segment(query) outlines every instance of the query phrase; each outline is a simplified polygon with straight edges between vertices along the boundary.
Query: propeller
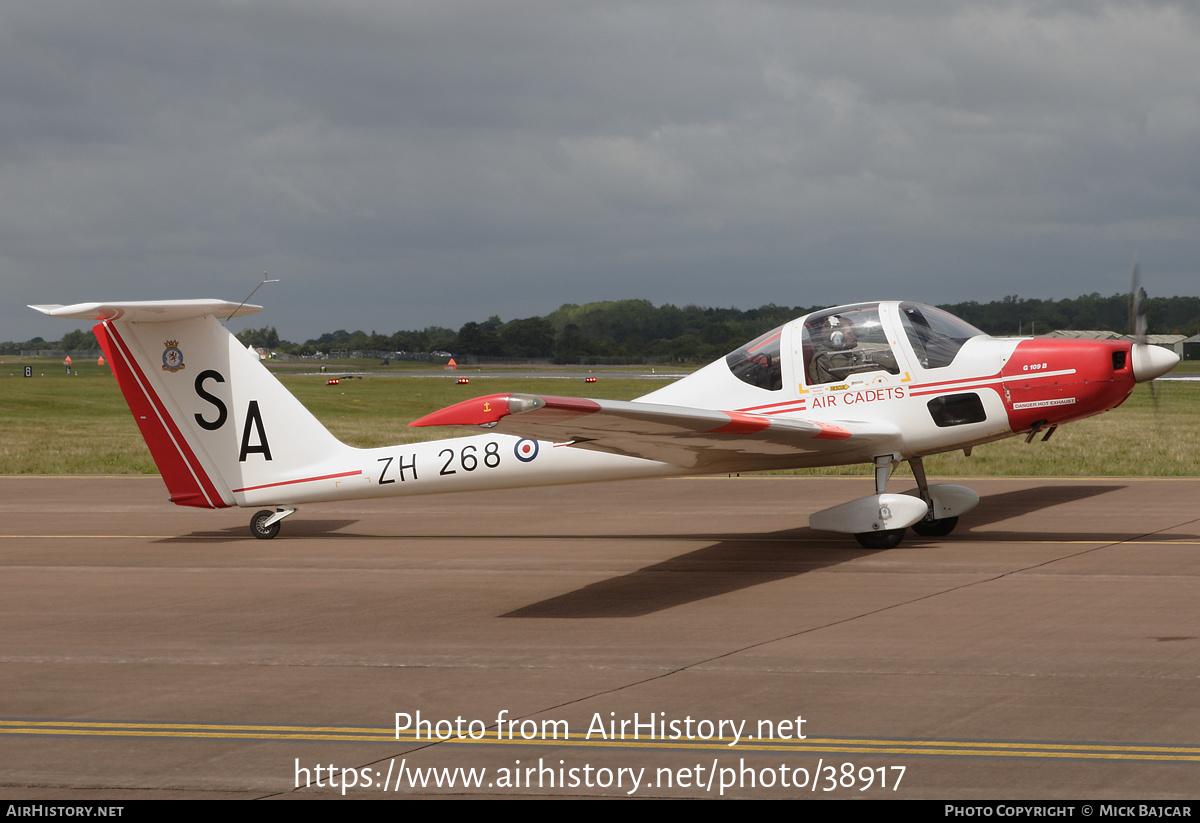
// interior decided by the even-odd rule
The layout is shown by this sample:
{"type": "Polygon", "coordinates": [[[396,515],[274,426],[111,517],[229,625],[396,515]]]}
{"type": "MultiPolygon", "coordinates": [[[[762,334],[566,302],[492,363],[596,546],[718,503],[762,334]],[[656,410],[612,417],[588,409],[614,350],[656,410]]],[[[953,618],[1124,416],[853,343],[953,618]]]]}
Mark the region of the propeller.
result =
{"type": "Polygon", "coordinates": [[[1144,302],[1147,296],[1145,291],[1140,282],[1139,266],[1135,257],[1131,273],[1130,296],[1130,327],[1136,343],[1145,344],[1147,337],[1147,323],[1144,302]]]}
{"type": "MultiPolygon", "coordinates": [[[[1140,383],[1150,381],[1170,371],[1180,360],[1179,356],[1163,347],[1147,344],[1147,319],[1145,313],[1146,293],[1140,282],[1139,266],[1135,258],[1131,274],[1130,297],[1130,324],[1134,339],[1131,349],[1132,367],[1135,380],[1140,383]]],[[[1151,381],[1151,390],[1157,405],[1157,388],[1151,381]]]]}

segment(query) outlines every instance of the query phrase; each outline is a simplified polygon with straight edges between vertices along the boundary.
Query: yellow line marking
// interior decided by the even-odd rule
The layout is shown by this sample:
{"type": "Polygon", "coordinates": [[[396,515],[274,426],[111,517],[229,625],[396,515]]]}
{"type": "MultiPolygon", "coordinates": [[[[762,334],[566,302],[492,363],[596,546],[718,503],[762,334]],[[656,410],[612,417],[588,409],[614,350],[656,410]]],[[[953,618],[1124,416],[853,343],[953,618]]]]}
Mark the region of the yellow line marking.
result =
{"type": "MultiPolygon", "coordinates": [[[[1153,482],[1200,481],[1200,476],[1189,475],[1179,476],[1131,476],[1109,475],[1096,476],[1054,475],[1024,475],[996,474],[992,475],[935,475],[939,478],[982,481],[1007,480],[1104,481],[1149,481],[1153,482]]],[[[708,475],[690,475],[660,478],[674,480],[723,480],[735,475],[743,479],[788,479],[792,480],[838,478],[848,478],[861,479],[872,475],[862,474],[793,475],[749,472],[739,472],[708,475]]],[[[108,480],[134,480],[161,479],[159,474],[136,474],[114,475],[91,474],[73,475],[40,475],[36,474],[18,475],[0,475],[0,480],[52,480],[63,479],[108,480]]],[[[911,475],[892,475],[900,480],[911,475]]]]}
{"type": "MultiPolygon", "coordinates": [[[[1018,475],[1006,474],[984,475],[942,475],[938,474],[929,476],[944,479],[971,481],[985,481],[1023,480],[1125,482],[1129,481],[1152,482],[1200,481],[1200,476],[1191,475],[1173,476],[1122,476],[1114,475],[1092,476],[1056,475],[1018,475]]],[[[734,472],[730,473],[707,475],[668,476],[662,479],[691,481],[739,479],[800,480],[843,479],[860,479],[873,477],[870,473],[854,474],[782,474],[747,472],[734,472]]],[[[893,474],[892,478],[898,482],[911,478],[912,474],[893,474]]],[[[805,469],[795,469],[786,471],[805,471],[805,469]]],[[[814,471],[823,467],[813,467],[814,471]]]]}
{"type": "Polygon", "coordinates": [[[173,535],[109,535],[103,534],[77,535],[69,534],[65,535],[41,534],[13,534],[9,535],[0,535],[0,539],[157,539],[166,539],[184,537],[191,539],[221,539],[228,540],[231,536],[203,536],[173,535]]]}
{"type": "Polygon", "coordinates": [[[365,733],[394,735],[394,730],[357,727],[268,726],[254,725],[200,724],[176,723],[135,723],[76,721],[46,721],[0,720],[0,727],[45,727],[122,729],[217,730],[256,730],[339,733],[365,733]]]}
{"type": "MultiPolygon", "coordinates": [[[[15,535],[0,535],[0,539],[156,539],[177,538],[181,535],[105,535],[101,534],[83,535],[44,535],[40,534],[28,535],[13,534],[15,535]]],[[[227,536],[195,536],[188,539],[231,539],[227,536]]]]}
{"type": "MultiPolygon", "coordinates": [[[[952,538],[911,538],[925,542],[946,542],[958,546],[985,545],[1089,545],[1102,546],[1115,543],[1125,546],[1195,546],[1200,544],[1197,539],[1161,540],[1102,538],[1090,540],[1061,539],[1049,540],[1036,540],[990,539],[985,535],[962,534],[952,538]]],[[[792,544],[828,544],[837,537],[794,538],[790,537],[739,537],[733,536],[691,537],[664,533],[659,535],[634,534],[630,535],[580,536],[570,537],[574,541],[638,540],[707,543],[757,543],[770,542],[792,544]]],[[[94,534],[88,535],[64,534],[0,534],[0,540],[17,539],[61,539],[96,540],[119,539],[170,540],[196,541],[207,540],[221,541],[246,540],[241,534],[211,535],[197,535],[182,533],[167,535],[94,534]]],[[[507,540],[532,541],[562,541],[563,535],[410,535],[406,539],[457,541],[474,540],[503,541],[507,540]]],[[[374,535],[330,533],[312,537],[337,538],[351,540],[397,540],[397,535],[374,535]]],[[[304,536],[285,537],[283,539],[304,539],[304,536]]],[[[851,535],[841,535],[848,540],[851,535]]]]}
{"type": "Polygon", "coordinates": [[[246,739],[296,741],[338,741],[413,744],[448,743],[490,745],[593,747],[635,749],[714,750],[804,753],[902,754],[928,756],[1049,758],[1200,762],[1200,747],[1121,744],[1086,744],[985,741],[807,738],[803,740],[767,738],[730,745],[734,738],[683,741],[659,740],[589,740],[578,737],[563,739],[498,738],[492,729],[479,739],[452,737],[434,740],[406,730],[397,736],[394,730],[348,727],[266,726],[168,723],[128,723],[72,721],[28,721],[0,720],[0,734],[62,736],[89,736],[200,739],[246,739]]]}
{"type": "Polygon", "coordinates": [[[85,479],[89,480],[110,479],[161,479],[161,475],[155,474],[100,475],[46,475],[30,474],[28,475],[0,475],[0,480],[44,480],[67,479],[85,479]]]}

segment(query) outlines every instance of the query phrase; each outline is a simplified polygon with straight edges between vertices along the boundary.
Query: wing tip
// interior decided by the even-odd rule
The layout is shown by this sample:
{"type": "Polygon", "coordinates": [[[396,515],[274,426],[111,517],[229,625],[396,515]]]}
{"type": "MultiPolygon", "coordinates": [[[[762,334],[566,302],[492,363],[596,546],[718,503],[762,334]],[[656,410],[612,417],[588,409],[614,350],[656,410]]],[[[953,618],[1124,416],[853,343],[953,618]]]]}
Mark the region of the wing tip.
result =
{"type": "Polygon", "coordinates": [[[478,426],[497,422],[509,414],[509,396],[505,394],[495,394],[476,398],[458,403],[431,413],[409,423],[408,427],[445,426],[478,426]]]}

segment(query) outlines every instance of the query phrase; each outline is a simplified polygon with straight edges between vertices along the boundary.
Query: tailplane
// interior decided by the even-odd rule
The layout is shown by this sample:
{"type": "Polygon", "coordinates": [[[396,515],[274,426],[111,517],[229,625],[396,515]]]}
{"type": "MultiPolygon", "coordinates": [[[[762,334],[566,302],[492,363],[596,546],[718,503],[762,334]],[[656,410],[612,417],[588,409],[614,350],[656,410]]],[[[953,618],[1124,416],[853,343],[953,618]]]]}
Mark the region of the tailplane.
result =
{"type": "Polygon", "coordinates": [[[30,306],[48,315],[98,321],[93,329],[169,491],[171,501],[188,507],[219,508],[238,504],[245,493],[278,487],[281,501],[294,478],[311,477],[351,449],[336,439],[217,319],[260,312],[261,307],[214,300],[181,300],[114,303],[89,303],[66,306],[30,306]]]}

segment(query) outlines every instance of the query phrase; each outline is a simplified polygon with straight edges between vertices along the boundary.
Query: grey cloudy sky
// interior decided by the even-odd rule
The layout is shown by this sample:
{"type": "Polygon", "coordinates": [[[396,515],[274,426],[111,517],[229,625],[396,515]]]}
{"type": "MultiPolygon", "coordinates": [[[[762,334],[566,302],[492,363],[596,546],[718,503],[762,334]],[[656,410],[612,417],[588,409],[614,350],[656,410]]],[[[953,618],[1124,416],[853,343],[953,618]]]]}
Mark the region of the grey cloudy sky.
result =
{"type": "Polygon", "coordinates": [[[71,326],[35,316],[25,303],[184,297],[243,298],[265,271],[285,281],[259,293],[269,310],[248,320],[298,340],[338,328],[384,331],[543,314],[563,304],[622,298],[747,308],[770,302],[797,305],[899,297],[932,302],[1124,292],[1135,253],[1151,294],[1200,294],[1200,10],[1191,3],[1085,2],[603,2],[214,2],[5,0],[0,18],[0,339],[57,338],[71,326]]]}

